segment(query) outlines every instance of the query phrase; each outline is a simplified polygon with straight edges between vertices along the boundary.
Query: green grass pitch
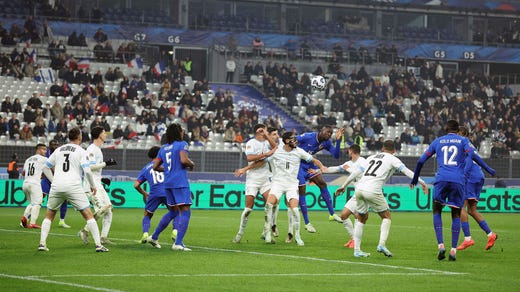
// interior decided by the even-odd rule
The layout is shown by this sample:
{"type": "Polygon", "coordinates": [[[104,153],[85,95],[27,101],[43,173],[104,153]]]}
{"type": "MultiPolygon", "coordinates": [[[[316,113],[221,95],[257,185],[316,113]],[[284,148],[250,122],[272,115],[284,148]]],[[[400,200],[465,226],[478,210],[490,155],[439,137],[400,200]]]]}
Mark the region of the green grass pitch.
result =
{"type": "MultiPolygon", "coordinates": [[[[58,218],[54,221],[48,241],[49,252],[37,252],[40,230],[19,228],[19,221],[23,208],[0,208],[0,288],[4,291],[160,291],[168,289],[190,291],[234,291],[250,289],[257,291],[330,291],[348,290],[367,291],[465,291],[518,291],[520,284],[520,214],[484,213],[485,218],[499,237],[495,247],[488,251],[484,250],[486,237],[474,221],[470,221],[476,245],[464,251],[458,251],[456,262],[436,260],[436,243],[430,213],[393,212],[391,231],[387,245],[395,257],[387,258],[375,251],[379,236],[380,217],[372,213],[364,232],[362,250],[373,253],[370,258],[354,259],[352,250],[342,247],[348,237],[342,224],[328,221],[328,214],[321,212],[310,212],[310,218],[318,232],[313,234],[302,231],[305,247],[284,243],[287,226],[287,211],[280,211],[279,219],[280,233],[276,244],[268,245],[259,239],[263,224],[263,211],[256,210],[251,214],[247,230],[240,244],[231,243],[239,224],[241,210],[193,210],[189,230],[184,242],[193,252],[175,252],[171,250],[170,228],[166,229],[159,239],[163,249],[154,249],[148,244],[140,244],[142,209],[115,209],[110,239],[118,245],[109,246],[110,253],[95,253],[93,245],[84,245],[76,234],[84,222],[79,213],[69,209],[66,222],[74,228],[64,229],[58,227],[58,218]]],[[[451,239],[449,213],[443,213],[444,234],[447,244],[451,239]]],[[[152,232],[165,210],[161,208],[152,220],[152,232]]],[[[38,224],[43,219],[43,209],[38,224]]]]}

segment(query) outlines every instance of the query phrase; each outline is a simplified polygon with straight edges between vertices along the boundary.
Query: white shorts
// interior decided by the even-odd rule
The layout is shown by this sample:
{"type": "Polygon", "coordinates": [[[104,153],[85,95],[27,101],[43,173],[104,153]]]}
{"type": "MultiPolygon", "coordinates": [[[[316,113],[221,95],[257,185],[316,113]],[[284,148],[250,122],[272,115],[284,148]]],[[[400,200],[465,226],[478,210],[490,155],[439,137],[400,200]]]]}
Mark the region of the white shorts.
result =
{"type": "Polygon", "coordinates": [[[22,189],[28,201],[31,205],[41,205],[43,200],[43,194],[41,186],[41,184],[25,183],[24,183],[22,187],[22,189]]]}
{"type": "Polygon", "coordinates": [[[285,194],[287,202],[288,202],[292,199],[294,199],[299,200],[298,185],[296,184],[288,184],[282,185],[284,184],[272,183],[270,191],[270,195],[274,195],[277,198],[278,202],[279,202],[282,195],[285,194]]]}
{"type": "Polygon", "coordinates": [[[263,194],[269,190],[270,190],[271,186],[271,182],[268,180],[263,181],[265,182],[250,182],[246,181],[245,190],[245,195],[247,196],[251,196],[255,197],[259,194],[257,193],[263,194]]]}
{"type": "Polygon", "coordinates": [[[54,211],[57,211],[66,199],[76,210],[82,210],[90,208],[90,204],[86,195],[84,191],[83,187],[79,186],[77,187],[70,187],[66,190],[58,190],[54,188],[51,188],[47,204],[47,208],[54,211]]]}
{"type": "Polygon", "coordinates": [[[346,208],[352,212],[352,214],[356,213],[357,211],[357,201],[355,195],[348,200],[344,206],[344,208],[346,208]]]}
{"type": "Polygon", "coordinates": [[[373,211],[379,213],[384,211],[389,210],[389,206],[383,194],[369,191],[359,190],[356,189],[355,194],[356,199],[357,203],[357,212],[360,214],[367,214],[370,207],[373,211]]]}

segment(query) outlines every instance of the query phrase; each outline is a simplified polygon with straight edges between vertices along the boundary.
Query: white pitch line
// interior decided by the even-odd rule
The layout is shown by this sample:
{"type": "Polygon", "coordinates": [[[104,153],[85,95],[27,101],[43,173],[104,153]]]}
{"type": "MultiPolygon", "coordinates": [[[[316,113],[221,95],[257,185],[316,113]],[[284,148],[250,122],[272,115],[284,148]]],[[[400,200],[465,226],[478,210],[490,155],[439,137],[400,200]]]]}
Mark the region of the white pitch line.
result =
{"type": "Polygon", "coordinates": [[[69,286],[76,288],[82,288],[100,291],[116,292],[120,292],[122,290],[111,289],[79,284],[65,282],[43,279],[37,276],[21,276],[5,274],[0,273],[0,277],[16,279],[30,281],[42,282],[47,283],[60,285],[69,286]]]}
{"type": "Polygon", "coordinates": [[[47,275],[29,276],[32,278],[52,278],[57,277],[61,278],[70,277],[281,277],[294,276],[299,277],[303,276],[307,277],[322,276],[329,276],[334,277],[339,276],[343,277],[347,276],[372,276],[377,275],[381,276],[390,275],[402,275],[425,276],[438,275],[438,273],[426,273],[422,272],[418,273],[402,273],[398,272],[394,273],[384,272],[378,273],[339,273],[315,274],[305,273],[283,274],[220,274],[81,274],[59,275],[47,275]]]}
{"type": "MultiPolygon", "coordinates": [[[[203,246],[196,246],[190,245],[190,247],[200,249],[212,251],[226,252],[235,253],[240,253],[254,255],[258,255],[276,257],[290,258],[294,259],[314,261],[334,263],[347,264],[361,265],[393,269],[400,269],[412,271],[430,273],[446,275],[464,275],[468,273],[454,272],[422,268],[409,267],[372,263],[356,261],[341,260],[327,259],[303,256],[282,254],[276,254],[260,252],[229,249],[205,247],[203,246]]],[[[23,230],[19,230],[1,229],[0,227],[0,231],[20,233],[33,233],[28,231],[23,230]]],[[[137,240],[133,240],[120,238],[110,238],[115,241],[134,242],[138,242],[137,240]]],[[[70,237],[76,237],[76,235],[72,235],[57,233],[51,233],[51,235],[70,237]]],[[[166,244],[167,243],[159,242],[162,244],[166,244]]]]}

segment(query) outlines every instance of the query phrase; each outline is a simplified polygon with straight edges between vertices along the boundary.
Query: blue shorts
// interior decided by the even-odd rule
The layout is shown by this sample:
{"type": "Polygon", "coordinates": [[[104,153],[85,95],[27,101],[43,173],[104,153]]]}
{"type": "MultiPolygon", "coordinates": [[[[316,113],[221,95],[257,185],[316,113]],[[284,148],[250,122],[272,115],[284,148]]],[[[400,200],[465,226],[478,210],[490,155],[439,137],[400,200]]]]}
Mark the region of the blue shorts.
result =
{"type": "Polygon", "coordinates": [[[45,178],[41,180],[42,193],[48,195],[50,192],[51,185],[50,181],[46,178],[45,178]]]}
{"type": "Polygon", "coordinates": [[[438,202],[444,205],[450,206],[451,207],[462,208],[464,203],[464,188],[463,184],[452,182],[441,181],[434,183],[434,193],[433,200],[438,202]]]}
{"type": "Polygon", "coordinates": [[[166,197],[168,206],[190,205],[192,204],[191,192],[189,187],[184,187],[186,188],[165,188],[166,197]]]}
{"type": "Polygon", "coordinates": [[[156,211],[160,204],[162,204],[166,205],[167,203],[166,196],[149,196],[146,202],[145,206],[145,210],[150,213],[154,213],[156,211]]]}
{"type": "Polygon", "coordinates": [[[300,166],[298,174],[299,186],[306,185],[306,182],[316,176],[320,174],[321,174],[321,172],[313,173],[309,173],[308,170],[310,169],[314,169],[319,171],[319,168],[315,165],[311,163],[310,164],[302,162],[300,166]]]}
{"type": "Polygon", "coordinates": [[[465,190],[465,195],[464,199],[467,200],[474,200],[478,202],[480,198],[480,194],[482,190],[482,188],[484,184],[484,179],[483,179],[479,182],[470,182],[466,183],[465,190]]]}

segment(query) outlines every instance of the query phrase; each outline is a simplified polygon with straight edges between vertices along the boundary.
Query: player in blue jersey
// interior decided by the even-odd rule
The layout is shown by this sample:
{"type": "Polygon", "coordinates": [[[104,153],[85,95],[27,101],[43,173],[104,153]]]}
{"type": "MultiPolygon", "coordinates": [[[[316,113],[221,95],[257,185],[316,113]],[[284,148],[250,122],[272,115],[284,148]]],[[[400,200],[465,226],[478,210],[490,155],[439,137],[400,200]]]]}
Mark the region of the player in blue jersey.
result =
{"type": "Polygon", "coordinates": [[[476,162],[492,175],[496,172],[486,164],[475,152],[467,138],[458,135],[459,123],[454,120],[449,120],[446,125],[445,129],[447,134],[434,140],[420,158],[417,163],[413,178],[409,187],[415,187],[422,167],[427,160],[435,154],[438,168],[435,178],[433,201],[433,220],[434,228],[438,244],[438,253],[437,258],[442,261],[445,257],[446,250],[444,244],[441,213],[445,204],[451,208],[452,224],[451,232],[452,236],[451,249],[449,253],[449,258],[452,262],[456,260],[456,247],[458,242],[461,225],[460,220],[461,209],[464,204],[464,166],[467,156],[476,162]]]}
{"type": "MultiPolygon", "coordinates": [[[[321,173],[315,165],[308,162],[302,161],[300,167],[298,175],[299,185],[299,205],[304,219],[306,231],[313,233],[317,231],[308,219],[308,210],[306,200],[306,183],[308,180],[313,182],[319,187],[321,195],[325,201],[330,215],[329,220],[335,220],[342,223],[343,221],[334,211],[331,195],[327,188],[327,184],[324,180],[321,173]],[[313,172],[309,172],[310,169],[318,170],[313,172]]],[[[334,158],[338,159],[340,154],[340,144],[344,129],[340,127],[337,131],[335,136],[336,140],[336,145],[333,145],[330,139],[333,131],[331,126],[323,126],[319,132],[309,132],[297,136],[298,146],[313,156],[321,150],[327,150],[334,158]]],[[[289,238],[291,235],[289,231],[289,233],[289,238]]]]}
{"type": "MultiPolygon", "coordinates": [[[[155,171],[153,168],[153,161],[156,157],[161,147],[155,146],[148,150],[148,157],[153,160],[147,164],[141,171],[134,184],[134,188],[144,197],[146,203],[145,204],[144,216],[142,222],[142,230],[143,234],[141,238],[141,243],[146,243],[149,235],[150,223],[152,217],[159,206],[161,204],[167,205],[166,196],[164,189],[164,172],[155,171]],[[144,190],[141,186],[144,182],[148,182],[149,188],[148,192],[144,190]]],[[[173,226],[172,234],[172,238],[175,239],[178,231],[173,226]]]]}
{"type": "MultiPolygon", "coordinates": [[[[72,227],[65,223],[65,218],[67,211],[67,201],[64,201],[60,208],[60,216],[59,227],[66,228],[70,228],[72,227]]],[[[47,195],[50,193],[51,183],[48,179],[44,176],[41,182],[42,191],[45,197],[47,195]]],[[[59,143],[55,140],[54,139],[49,142],[49,147],[47,148],[46,157],[50,157],[50,156],[54,151],[55,149],[59,147],[59,143]]]]}
{"type": "MultiPolygon", "coordinates": [[[[464,240],[457,248],[457,250],[463,250],[471,246],[475,243],[471,236],[468,218],[468,214],[472,216],[479,225],[482,230],[487,234],[488,240],[485,249],[488,250],[494,246],[495,242],[498,237],[496,233],[492,232],[486,221],[477,209],[477,205],[479,201],[482,188],[484,184],[484,175],[480,167],[472,161],[468,157],[466,161],[465,170],[465,175],[466,179],[464,203],[461,213],[461,220],[462,230],[465,236],[464,240]]],[[[459,129],[459,135],[466,137],[470,136],[468,128],[461,126],[459,129]]],[[[472,145],[473,148],[476,148],[472,145]]]]}
{"type": "Polygon", "coordinates": [[[164,186],[167,199],[167,206],[169,210],[160,221],[153,235],[146,240],[156,248],[160,248],[158,241],[159,234],[165,229],[169,222],[177,217],[176,226],[178,230],[178,234],[172,247],[173,250],[186,251],[192,250],[184,246],[183,239],[186,233],[189,223],[191,215],[190,207],[192,203],[189,181],[187,175],[187,170],[193,170],[194,164],[188,155],[188,146],[187,142],[183,140],[184,132],[180,125],[176,123],[171,123],[166,132],[168,144],[163,145],[154,161],[153,169],[159,171],[164,171],[165,179],[164,186]]]}

